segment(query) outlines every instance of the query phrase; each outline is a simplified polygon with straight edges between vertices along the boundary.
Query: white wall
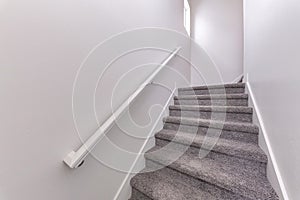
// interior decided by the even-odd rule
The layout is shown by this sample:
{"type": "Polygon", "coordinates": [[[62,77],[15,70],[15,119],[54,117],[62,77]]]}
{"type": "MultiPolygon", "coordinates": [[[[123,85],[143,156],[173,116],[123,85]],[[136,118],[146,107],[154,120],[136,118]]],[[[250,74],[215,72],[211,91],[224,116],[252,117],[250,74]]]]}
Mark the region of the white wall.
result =
{"type": "MultiPolygon", "coordinates": [[[[204,48],[219,70],[224,82],[231,82],[243,73],[243,0],[190,0],[191,12],[191,36],[195,43],[204,48]]],[[[193,85],[203,84],[203,80],[193,70],[191,80],[193,85]]],[[[215,83],[214,78],[206,77],[206,83],[215,83]]],[[[196,59],[199,55],[194,53],[192,49],[192,61],[196,59]]],[[[205,66],[197,66],[201,71],[205,66]]]]}
{"type": "MultiPolygon", "coordinates": [[[[101,163],[89,156],[83,166],[76,170],[71,170],[62,163],[63,158],[72,150],[76,150],[80,146],[81,142],[74,125],[72,110],[72,96],[73,84],[80,65],[92,48],[114,34],[137,27],[162,27],[184,32],[183,23],[183,0],[130,0],[111,0],[107,1],[91,0],[86,1],[78,0],[54,0],[48,1],[30,0],[26,1],[8,0],[0,0],[0,91],[1,106],[0,119],[1,123],[0,130],[0,198],[4,200],[34,199],[53,200],[84,200],[113,199],[126,174],[101,163]]],[[[134,66],[150,62],[160,63],[167,53],[149,50],[142,53],[136,52],[120,60],[111,67],[107,77],[100,82],[96,94],[96,112],[101,123],[109,114],[110,98],[113,89],[121,75],[131,70],[134,66]]],[[[93,111],[90,96],[94,88],[89,87],[89,82],[81,87],[75,95],[74,108],[77,114],[76,122],[80,124],[78,128],[80,136],[84,139],[91,135],[98,127],[93,111]]],[[[163,104],[169,93],[159,87],[149,86],[142,96],[133,105],[133,116],[141,125],[149,121],[148,109],[154,104],[163,104]]],[[[134,41],[128,40],[119,45],[112,46],[99,54],[95,54],[89,61],[92,67],[90,71],[83,71],[79,77],[79,83],[96,79],[99,67],[102,71],[105,65],[99,65],[98,60],[120,53],[124,46],[134,46],[134,41]]],[[[123,80],[120,89],[116,90],[115,96],[116,104],[122,102],[139,84],[145,76],[151,72],[156,65],[149,65],[145,70],[135,71],[123,80]]],[[[128,169],[132,161],[114,151],[106,140],[99,144],[93,153],[108,162],[116,163],[122,169],[128,169]]],[[[121,147],[137,152],[143,140],[139,141],[120,135],[122,131],[115,127],[109,132],[109,137],[121,147]]],[[[189,57],[189,50],[188,41],[175,35],[173,39],[168,39],[161,45],[166,49],[171,49],[177,46],[183,46],[182,55],[189,57]]],[[[190,75],[190,70],[187,64],[175,59],[171,66],[185,77],[178,82],[178,86],[186,85],[190,75]]],[[[164,70],[155,81],[164,82],[171,88],[174,84],[174,80],[180,80],[169,70],[164,70]]],[[[155,42],[155,33],[148,38],[136,38],[146,43],[155,42]]],[[[150,113],[155,117],[162,108],[156,107],[150,113]]],[[[151,126],[147,126],[140,135],[145,135],[151,126]]]]}
{"type": "Polygon", "coordinates": [[[299,76],[300,56],[299,58],[300,34],[300,2],[292,0],[276,0],[272,1],[266,0],[245,0],[245,73],[248,74],[248,79],[254,94],[266,131],[266,133],[269,138],[272,150],[275,156],[275,165],[277,164],[287,192],[283,191],[283,195],[288,196],[290,200],[295,200],[300,199],[300,189],[299,191],[300,179],[299,171],[300,167],[300,159],[299,154],[300,150],[299,119],[300,106],[299,108],[300,96],[299,88],[300,82],[299,76]]]}

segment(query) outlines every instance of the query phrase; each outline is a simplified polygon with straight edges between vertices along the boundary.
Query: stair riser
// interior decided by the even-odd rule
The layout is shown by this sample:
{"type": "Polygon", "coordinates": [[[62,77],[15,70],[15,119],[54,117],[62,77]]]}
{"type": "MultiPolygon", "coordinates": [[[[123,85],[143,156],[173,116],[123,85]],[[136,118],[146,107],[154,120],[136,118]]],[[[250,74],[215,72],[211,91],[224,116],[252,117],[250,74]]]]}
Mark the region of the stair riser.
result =
{"type": "MultiPolygon", "coordinates": [[[[232,156],[225,154],[213,151],[209,151],[206,157],[206,158],[210,158],[218,161],[225,164],[228,163],[237,163],[250,171],[252,171],[256,173],[260,176],[266,176],[266,163],[263,163],[256,160],[257,159],[252,157],[254,156],[250,154],[248,155],[238,155],[232,156]]],[[[182,150],[186,150],[185,152],[199,157],[199,153],[200,147],[195,147],[191,145],[187,146],[179,143],[171,142],[173,148],[178,151],[182,150]]],[[[165,147],[166,145],[170,144],[170,141],[169,141],[162,139],[156,138],[156,145],[161,147],[165,147]]],[[[262,158],[257,158],[258,160],[262,160],[262,158]]],[[[205,152],[204,148],[203,151],[205,152]]]]}
{"type": "Polygon", "coordinates": [[[193,90],[178,90],[178,94],[181,95],[200,95],[217,94],[240,94],[245,93],[245,89],[243,88],[225,88],[221,89],[215,89],[193,90]]]}
{"type": "Polygon", "coordinates": [[[211,128],[204,127],[190,126],[171,123],[164,123],[164,129],[171,130],[173,130],[183,132],[187,132],[193,134],[207,135],[209,129],[209,136],[213,136],[221,134],[220,137],[221,138],[234,140],[244,142],[249,142],[257,144],[258,142],[258,136],[259,135],[250,133],[233,131],[223,130],[211,128]]]}
{"type": "MultiPolygon", "coordinates": [[[[232,193],[232,192],[217,186],[193,177],[188,175],[189,174],[182,173],[167,166],[167,170],[171,170],[173,172],[173,176],[180,177],[187,185],[191,185],[196,186],[201,190],[207,191],[217,197],[216,199],[221,199],[240,200],[251,200],[251,199],[232,193]]],[[[161,165],[158,163],[148,159],[146,159],[146,166],[151,168],[156,169],[164,168],[166,166],[161,165]]]]}
{"type": "Polygon", "coordinates": [[[223,100],[225,99],[217,100],[212,100],[208,99],[200,100],[181,100],[175,99],[174,102],[175,105],[193,105],[210,106],[248,106],[248,100],[246,99],[231,99],[223,100]]]}
{"type": "Polygon", "coordinates": [[[244,113],[235,113],[223,112],[197,111],[177,110],[170,110],[169,114],[171,115],[169,116],[184,117],[190,117],[195,118],[208,119],[224,121],[233,122],[247,122],[251,123],[252,121],[252,114],[244,113]]]}
{"type": "Polygon", "coordinates": [[[132,194],[130,199],[128,200],[153,200],[142,193],[137,190],[133,188],[132,190],[132,194]]]}

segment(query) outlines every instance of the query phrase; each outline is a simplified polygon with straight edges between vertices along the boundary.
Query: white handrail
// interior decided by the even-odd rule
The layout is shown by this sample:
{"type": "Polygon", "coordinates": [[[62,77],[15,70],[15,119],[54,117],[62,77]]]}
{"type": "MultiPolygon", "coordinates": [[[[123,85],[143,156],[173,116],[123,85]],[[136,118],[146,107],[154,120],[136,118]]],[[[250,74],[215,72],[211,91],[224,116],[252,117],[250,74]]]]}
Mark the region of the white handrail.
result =
{"type": "Polygon", "coordinates": [[[120,107],[105,121],[95,133],[95,134],[90,137],[76,152],[74,151],[70,152],[65,158],[63,162],[71,168],[75,168],[80,167],[86,157],[96,145],[105,135],[108,130],[114,125],[114,123],[122,114],[130,104],[130,103],[136,99],[136,98],[147,85],[151,83],[158,73],[169,63],[171,59],[175,57],[178,52],[180,51],[181,47],[177,47],[166,59],[140,86],[120,107]]]}

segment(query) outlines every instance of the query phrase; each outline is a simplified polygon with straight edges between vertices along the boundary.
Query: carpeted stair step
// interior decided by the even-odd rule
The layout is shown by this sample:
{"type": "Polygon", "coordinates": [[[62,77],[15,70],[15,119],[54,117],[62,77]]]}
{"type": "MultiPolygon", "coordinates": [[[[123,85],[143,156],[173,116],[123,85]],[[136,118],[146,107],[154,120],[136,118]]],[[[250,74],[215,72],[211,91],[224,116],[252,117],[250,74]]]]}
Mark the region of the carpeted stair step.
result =
{"type": "Polygon", "coordinates": [[[217,94],[212,95],[184,95],[176,96],[174,97],[174,101],[175,105],[195,105],[214,106],[248,106],[248,95],[246,94],[225,94],[227,95],[221,94],[217,94]]]}
{"type": "Polygon", "coordinates": [[[258,143],[258,135],[259,129],[257,126],[250,123],[225,122],[214,120],[210,120],[195,118],[171,117],[165,117],[164,120],[164,129],[190,133],[195,134],[205,135],[209,137],[217,137],[245,142],[258,143]]]}
{"type": "Polygon", "coordinates": [[[155,135],[155,147],[145,153],[146,163],[146,168],[131,179],[132,193],[131,200],[247,200],[275,200],[279,199],[269,182],[266,175],[267,161],[267,155],[258,147],[258,138],[259,128],[252,123],[253,109],[248,107],[248,96],[245,92],[245,83],[191,87],[178,89],[178,96],[174,97],[175,105],[169,107],[170,113],[169,117],[164,118],[164,128],[155,135]]]}
{"type": "Polygon", "coordinates": [[[131,179],[131,186],[138,192],[133,192],[131,200],[147,200],[151,199],[156,200],[222,200],[226,199],[237,200],[250,200],[239,195],[236,195],[230,192],[222,190],[222,189],[201,181],[195,179],[191,179],[190,176],[177,172],[169,168],[160,168],[163,166],[158,166],[157,164],[147,161],[147,166],[152,165],[150,166],[157,165],[158,170],[153,171],[153,168],[147,168],[142,172],[137,175],[131,179]]]}
{"type": "Polygon", "coordinates": [[[231,94],[244,93],[245,91],[245,84],[243,83],[238,83],[236,84],[232,84],[218,85],[206,86],[202,86],[183,88],[179,88],[178,90],[178,94],[181,95],[198,95],[217,94],[231,94]]]}
{"type": "Polygon", "coordinates": [[[250,171],[237,163],[230,163],[226,162],[224,163],[208,158],[200,158],[195,155],[176,150],[171,147],[167,147],[161,148],[157,146],[145,154],[146,159],[150,160],[156,163],[167,166],[176,171],[188,175],[192,178],[209,183],[223,189],[245,197],[246,198],[258,200],[274,200],[279,199],[267,180],[266,176],[262,176],[260,172],[251,170],[250,171]]]}
{"type": "Polygon", "coordinates": [[[168,141],[163,139],[157,138],[156,137],[155,143],[156,141],[156,146],[160,148],[165,148],[165,147],[169,148],[171,147],[175,150],[188,153],[197,157],[206,158],[211,159],[217,162],[224,163],[235,163],[240,166],[246,169],[248,169],[248,171],[253,171],[257,172],[262,176],[266,176],[267,172],[266,173],[267,167],[267,166],[265,162],[260,162],[256,160],[248,160],[243,158],[227,155],[229,154],[224,154],[213,150],[209,151],[207,147],[203,148],[196,147],[194,146],[190,146],[175,142],[176,141],[168,141]]]}
{"type": "MultiPolygon", "coordinates": [[[[155,136],[156,140],[162,140],[166,141],[164,145],[171,142],[191,147],[198,149],[202,148],[210,151],[215,154],[212,157],[216,154],[219,154],[214,157],[218,157],[220,154],[224,155],[225,159],[230,159],[227,157],[234,157],[245,160],[249,161],[253,161],[258,163],[263,163],[265,167],[268,160],[266,155],[262,149],[256,144],[250,143],[245,143],[237,141],[217,138],[211,138],[196,134],[194,135],[189,133],[173,131],[174,130],[160,130],[155,136]],[[211,143],[214,146],[211,149],[211,143]]],[[[162,146],[162,143],[156,142],[157,145],[162,146]]],[[[253,164],[253,162],[248,163],[253,164]]]]}
{"type": "Polygon", "coordinates": [[[170,112],[170,116],[185,117],[189,117],[207,119],[226,121],[239,122],[247,122],[251,123],[252,119],[253,109],[249,107],[235,106],[207,106],[187,105],[177,105],[173,106],[169,107],[170,112]]]}

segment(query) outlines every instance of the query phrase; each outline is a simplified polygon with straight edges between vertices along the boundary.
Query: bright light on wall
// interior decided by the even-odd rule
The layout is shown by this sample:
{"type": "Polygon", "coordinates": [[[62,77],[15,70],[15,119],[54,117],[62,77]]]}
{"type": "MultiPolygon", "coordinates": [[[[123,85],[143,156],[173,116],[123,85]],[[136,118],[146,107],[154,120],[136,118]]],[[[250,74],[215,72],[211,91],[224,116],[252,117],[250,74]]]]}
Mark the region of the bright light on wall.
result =
{"type": "Polygon", "coordinates": [[[190,6],[188,0],[184,0],[184,26],[189,36],[190,36],[190,6]]]}

